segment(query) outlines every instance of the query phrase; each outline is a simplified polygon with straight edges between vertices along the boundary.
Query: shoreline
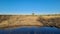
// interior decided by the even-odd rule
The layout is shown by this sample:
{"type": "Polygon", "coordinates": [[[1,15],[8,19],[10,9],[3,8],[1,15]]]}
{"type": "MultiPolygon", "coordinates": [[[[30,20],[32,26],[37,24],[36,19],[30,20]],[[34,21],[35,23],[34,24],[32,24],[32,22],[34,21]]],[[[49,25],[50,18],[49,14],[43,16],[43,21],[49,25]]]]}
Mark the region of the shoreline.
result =
{"type": "Polygon", "coordinates": [[[43,26],[38,26],[32,25],[34,26],[30,25],[32,26],[28,25],[30,26],[24,25],[22,26],[14,26],[10,27],[12,26],[8,27],[2,27],[4,28],[1,27],[0,29],[5,29],[16,28],[22,28],[26,27],[29,28],[34,27],[38,27],[38,28],[43,26]]]}
{"type": "Polygon", "coordinates": [[[46,26],[49,27],[47,26],[51,27],[55,27],[60,28],[60,16],[51,16],[47,15],[45,16],[41,16],[29,15],[19,15],[21,16],[17,15],[0,15],[0,29],[11,28],[17,27],[28,26],[33,26],[42,27],[46,26]]]}

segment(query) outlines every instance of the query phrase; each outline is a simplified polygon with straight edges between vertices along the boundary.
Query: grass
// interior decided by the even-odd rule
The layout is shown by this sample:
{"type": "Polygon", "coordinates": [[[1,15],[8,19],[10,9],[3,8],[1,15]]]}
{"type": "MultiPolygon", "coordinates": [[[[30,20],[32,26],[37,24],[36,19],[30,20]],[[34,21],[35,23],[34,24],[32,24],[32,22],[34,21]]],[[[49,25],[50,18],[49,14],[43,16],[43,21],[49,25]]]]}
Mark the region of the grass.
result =
{"type": "Polygon", "coordinates": [[[44,16],[42,17],[38,17],[40,18],[36,21],[38,21],[41,23],[45,25],[43,26],[55,27],[56,27],[60,28],[60,16],[44,16]]]}
{"type": "Polygon", "coordinates": [[[42,26],[43,27],[43,26],[53,26],[53,27],[55,26],[60,28],[60,21],[59,22],[57,20],[59,19],[60,20],[60,16],[59,15],[54,15],[53,17],[52,15],[34,15],[34,16],[33,15],[0,15],[0,28],[8,28],[8,27],[11,27],[12,28],[12,27],[20,27],[20,26],[24,26],[27,25],[27,26],[30,26],[31,25],[31,26],[40,26],[41,27],[42,26]],[[54,21],[53,23],[49,23],[51,22],[54,21]],[[55,21],[56,23],[54,23],[55,21]],[[57,18],[59,18],[57,19],[57,18]],[[52,19],[53,19],[53,20],[52,19]],[[55,24],[55,25],[54,25],[55,24]]]}

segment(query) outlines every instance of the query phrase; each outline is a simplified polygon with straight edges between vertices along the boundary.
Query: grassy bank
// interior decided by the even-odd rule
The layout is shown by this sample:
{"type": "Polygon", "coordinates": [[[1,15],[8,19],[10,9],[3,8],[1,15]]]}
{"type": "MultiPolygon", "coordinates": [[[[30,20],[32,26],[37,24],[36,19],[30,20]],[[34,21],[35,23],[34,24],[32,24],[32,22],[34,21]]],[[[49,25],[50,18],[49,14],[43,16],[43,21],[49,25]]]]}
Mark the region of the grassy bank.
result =
{"type": "Polygon", "coordinates": [[[41,27],[46,26],[52,27],[50,26],[55,27],[56,27],[60,28],[60,15],[53,15],[55,16],[51,15],[0,15],[0,28],[10,28],[15,27],[26,26],[24,25],[29,26],[38,26],[40,27],[43,26],[41,27]]]}

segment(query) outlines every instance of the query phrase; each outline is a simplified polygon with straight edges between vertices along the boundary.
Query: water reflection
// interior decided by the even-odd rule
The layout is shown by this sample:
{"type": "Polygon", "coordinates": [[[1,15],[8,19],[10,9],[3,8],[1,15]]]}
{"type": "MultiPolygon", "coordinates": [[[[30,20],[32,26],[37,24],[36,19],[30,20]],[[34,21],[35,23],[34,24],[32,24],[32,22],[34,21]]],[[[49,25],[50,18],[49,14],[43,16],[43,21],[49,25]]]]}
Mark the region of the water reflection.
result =
{"type": "Polygon", "coordinates": [[[0,34],[60,34],[60,29],[53,27],[42,27],[38,28],[34,27],[30,28],[27,28],[23,27],[25,28],[20,28],[12,29],[4,30],[0,30],[0,34]]]}

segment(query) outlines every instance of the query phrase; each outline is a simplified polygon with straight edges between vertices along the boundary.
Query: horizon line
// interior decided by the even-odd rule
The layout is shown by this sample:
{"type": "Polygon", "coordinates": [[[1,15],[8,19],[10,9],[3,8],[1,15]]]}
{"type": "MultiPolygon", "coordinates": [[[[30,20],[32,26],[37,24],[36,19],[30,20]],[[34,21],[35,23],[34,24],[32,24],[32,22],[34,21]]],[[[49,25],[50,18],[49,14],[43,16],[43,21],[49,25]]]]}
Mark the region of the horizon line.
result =
{"type": "MultiPolygon", "coordinates": [[[[1,13],[0,14],[1,15],[32,15],[32,13],[30,14],[21,14],[17,13],[19,14],[15,13],[3,13],[5,14],[1,13]]],[[[34,15],[49,15],[56,14],[60,14],[60,13],[55,13],[47,14],[41,13],[43,14],[38,14],[34,13],[34,15]]]]}

